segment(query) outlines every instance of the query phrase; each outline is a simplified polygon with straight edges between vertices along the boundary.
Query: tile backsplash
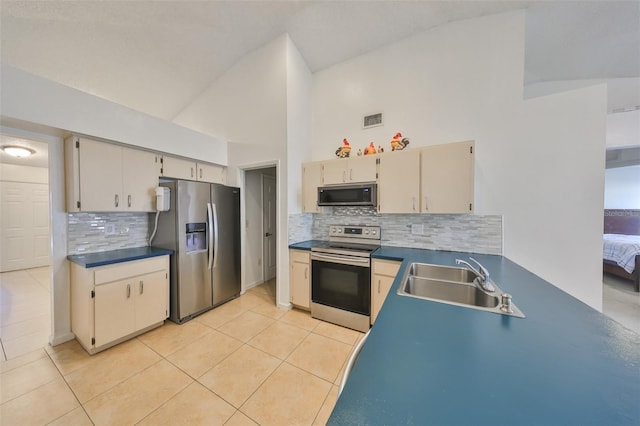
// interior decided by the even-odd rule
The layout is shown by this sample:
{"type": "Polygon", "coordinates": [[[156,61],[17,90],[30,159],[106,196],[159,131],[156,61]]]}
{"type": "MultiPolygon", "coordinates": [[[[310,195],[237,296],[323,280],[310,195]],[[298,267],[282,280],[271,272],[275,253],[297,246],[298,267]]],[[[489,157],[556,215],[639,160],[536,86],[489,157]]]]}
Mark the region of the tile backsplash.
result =
{"type": "Polygon", "coordinates": [[[372,208],[342,207],[333,209],[330,213],[289,215],[289,243],[315,239],[324,240],[328,238],[329,225],[355,225],[359,224],[376,225],[381,226],[382,245],[491,254],[502,254],[502,215],[457,215],[397,214],[379,214],[372,208]],[[311,234],[300,229],[308,225],[311,220],[311,234]],[[416,233],[412,233],[412,224],[416,233]]]}
{"type": "Polygon", "coordinates": [[[69,213],[67,217],[68,223],[68,235],[67,242],[68,255],[107,251],[116,249],[147,246],[149,215],[145,213],[69,213]]]}

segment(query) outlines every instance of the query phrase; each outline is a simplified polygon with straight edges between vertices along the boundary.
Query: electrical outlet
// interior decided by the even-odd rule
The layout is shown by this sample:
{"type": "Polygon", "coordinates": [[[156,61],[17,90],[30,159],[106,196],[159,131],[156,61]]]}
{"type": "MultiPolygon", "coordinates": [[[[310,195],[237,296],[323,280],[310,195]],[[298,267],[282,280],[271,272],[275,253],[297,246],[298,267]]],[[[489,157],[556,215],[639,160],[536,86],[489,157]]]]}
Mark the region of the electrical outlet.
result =
{"type": "Polygon", "coordinates": [[[127,235],[129,232],[129,227],[127,226],[122,226],[119,231],[120,235],[127,235]]]}
{"type": "Polygon", "coordinates": [[[420,223],[421,224],[411,224],[411,234],[418,235],[423,235],[424,233],[424,224],[420,223]]]}
{"type": "Polygon", "coordinates": [[[115,227],[115,225],[113,224],[105,224],[104,229],[105,235],[112,235],[116,234],[115,227]]]}

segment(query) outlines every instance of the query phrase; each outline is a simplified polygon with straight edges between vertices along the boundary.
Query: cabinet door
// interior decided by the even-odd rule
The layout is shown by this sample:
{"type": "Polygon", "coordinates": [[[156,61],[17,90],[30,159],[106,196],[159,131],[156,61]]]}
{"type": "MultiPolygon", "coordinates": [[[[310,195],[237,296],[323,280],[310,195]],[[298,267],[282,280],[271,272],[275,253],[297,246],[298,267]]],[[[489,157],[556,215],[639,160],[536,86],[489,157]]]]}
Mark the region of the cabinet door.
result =
{"type": "Polygon", "coordinates": [[[95,336],[95,346],[98,347],[111,342],[129,334],[135,331],[134,326],[134,300],[135,294],[134,281],[128,279],[95,286],[95,322],[94,326],[95,336]]]}
{"type": "Polygon", "coordinates": [[[349,182],[375,182],[377,178],[377,156],[373,155],[367,156],[348,158],[348,178],[349,182]]]}
{"type": "Polygon", "coordinates": [[[97,212],[118,211],[122,210],[124,203],[122,192],[123,183],[122,170],[122,147],[82,138],[79,141],[79,170],[80,210],[97,212]]]}
{"type": "Polygon", "coordinates": [[[472,213],[474,198],[474,141],[469,141],[428,147],[422,150],[421,157],[422,188],[421,205],[421,211],[427,213],[472,213]]]}
{"type": "Polygon", "coordinates": [[[378,203],[380,213],[419,213],[420,181],[420,152],[415,150],[409,150],[401,152],[392,152],[379,157],[378,203]]]}
{"type": "Polygon", "coordinates": [[[163,156],[162,163],[162,176],[179,179],[196,180],[196,176],[197,166],[195,162],[190,161],[174,157],[167,156],[163,156]]]}
{"type": "Polygon", "coordinates": [[[291,302],[297,306],[309,309],[310,307],[310,271],[309,254],[301,251],[290,251],[290,264],[291,272],[290,279],[291,285],[290,289],[291,293],[291,302]]]}
{"type": "Polygon", "coordinates": [[[122,148],[123,180],[123,192],[124,198],[121,202],[125,210],[129,211],[146,212],[155,211],[155,189],[158,185],[158,176],[156,162],[156,154],[146,151],[126,148],[122,148]]]}
{"type": "Polygon", "coordinates": [[[392,277],[384,275],[374,274],[373,277],[372,283],[371,312],[371,324],[374,323],[381,308],[394,281],[395,277],[392,277]]]}
{"type": "Polygon", "coordinates": [[[197,163],[197,180],[212,183],[225,184],[225,168],[221,166],[211,164],[197,163]]]}
{"type": "Polygon", "coordinates": [[[348,159],[337,159],[335,160],[325,161],[323,164],[323,182],[325,185],[334,184],[339,184],[347,182],[348,178],[348,159]]]}
{"type": "Polygon", "coordinates": [[[322,173],[322,162],[315,162],[311,163],[307,163],[303,164],[302,173],[302,210],[306,213],[314,213],[321,212],[322,208],[317,205],[317,188],[323,184],[322,173]]]}
{"type": "Polygon", "coordinates": [[[135,330],[139,330],[165,320],[168,316],[167,308],[168,304],[167,297],[168,280],[167,275],[167,271],[158,271],[153,273],[140,276],[133,279],[135,291],[135,330]]]}

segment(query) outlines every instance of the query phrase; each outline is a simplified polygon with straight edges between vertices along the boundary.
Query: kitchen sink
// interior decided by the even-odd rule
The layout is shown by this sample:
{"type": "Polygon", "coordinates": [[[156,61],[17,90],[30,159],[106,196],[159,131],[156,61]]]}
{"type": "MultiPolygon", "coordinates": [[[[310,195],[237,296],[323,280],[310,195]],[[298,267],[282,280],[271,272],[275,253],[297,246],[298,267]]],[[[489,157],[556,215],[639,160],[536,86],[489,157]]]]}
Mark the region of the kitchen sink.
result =
{"type": "Polygon", "coordinates": [[[524,318],[524,314],[511,302],[511,296],[506,294],[492,281],[495,291],[489,292],[482,289],[478,284],[478,280],[482,278],[478,273],[465,268],[419,263],[411,263],[407,269],[397,292],[399,295],[454,305],[496,313],[524,318]]]}
{"type": "Polygon", "coordinates": [[[466,283],[459,283],[448,281],[409,276],[405,284],[403,289],[407,294],[423,298],[434,299],[487,308],[495,308],[499,303],[499,298],[483,291],[474,285],[466,283]]]}
{"type": "Polygon", "coordinates": [[[467,283],[471,283],[479,276],[471,270],[465,268],[419,263],[412,263],[409,268],[409,276],[413,276],[423,278],[428,278],[434,280],[443,280],[467,283]]]}

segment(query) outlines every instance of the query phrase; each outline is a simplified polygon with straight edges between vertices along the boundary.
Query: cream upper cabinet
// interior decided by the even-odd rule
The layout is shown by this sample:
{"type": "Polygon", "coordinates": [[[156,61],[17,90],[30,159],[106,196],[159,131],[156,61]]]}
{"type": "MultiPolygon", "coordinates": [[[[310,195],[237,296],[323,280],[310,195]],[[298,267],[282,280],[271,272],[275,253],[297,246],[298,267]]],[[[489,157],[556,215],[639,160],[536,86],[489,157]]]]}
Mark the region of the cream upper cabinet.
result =
{"type": "Polygon", "coordinates": [[[420,151],[410,149],[405,151],[393,152],[380,155],[378,169],[379,176],[378,183],[378,211],[381,213],[418,213],[420,209],[420,151]]]}
{"type": "Polygon", "coordinates": [[[222,166],[205,163],[164,155],[162,161],[161,175],[164,177],[189,180],[194,180],[212,183],[226,184],[226,168],[222,166]]]}
{"type": "Polygon", "coordinates": [[[421,192],[420,211],[424,213],[472,213],[474,200],[474,142],[470,141],[460,142],[426,147],[421,150],[421,192]]]}
{"type": "Polygon", "coordinates": [[[376,181],[377,175],[377,171],[376,156],[371,155],[369,156],[363,156],[332,160],[324,162],[323,173],[324,185],[348,183],[369,182],[376,181]]]}
{"type": "Polygon", "coordinates": [[[225,167],[220,166],[212,164],[197,163],[197,180],[212,183],[225,184],[226,178],[226,171],[225,167]]]}
{"type": "Polygon", "coordinates": [[[312,162],[303,164],[302,169],[302,211],[306,213],[314,213],[321,212],[322,208],[317,205],[317,188],[323,185],[322,170],[324,162],[312,162]]]}
{"type": "Polygon", "coordinates": [[[311,280],[310,273],[310,255],[308,251],[300,250],[290,250],[290,291],[291,303],[299,307],[310,309],[310,298],[311,300],[310,285],[311,280]]]}
{"type": "Polygon", "coordinates": [[[70,137],[65,140],[65,172],[67,195],[67,211],[103,212],[138,211],[154,211],[153,198],[153,190],[158,184],[156,157],[154,153],[122,147],[118,145],[77,137],[70,137]]]}
{"type": "Polygon", "coordinates": [[[155,211],[155,189],[158,185],[157,155],[151,152],[127,148],[122,148],[123,196],[125,197],[123,201],[124,210],[129,211],[155,211]]]}
{"type": "Polygon", "coordinates": [[[164,155],[162,158],[162,177],[169,177],[179,179],[196,180],[197,172],[197,162],[183,159],[164,155]]]}
{"type": "Polygon", "coordinates": [[[372,266],[371,299],[371,324],[373,325],[397,274],[401,265],[401,262],[378,259],[372,259],[372,266]]]}

